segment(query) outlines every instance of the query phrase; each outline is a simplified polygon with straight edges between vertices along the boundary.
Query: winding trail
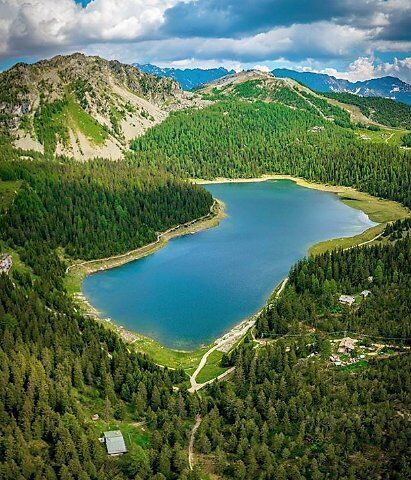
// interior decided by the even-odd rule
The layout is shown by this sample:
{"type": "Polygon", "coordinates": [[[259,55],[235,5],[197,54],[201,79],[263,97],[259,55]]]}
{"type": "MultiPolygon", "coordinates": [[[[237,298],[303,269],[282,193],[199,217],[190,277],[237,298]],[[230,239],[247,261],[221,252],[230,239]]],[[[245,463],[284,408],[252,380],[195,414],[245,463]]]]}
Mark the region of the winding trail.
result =
{"type": "MultiPolygon", "coordinates": [[[[233,345],[245,335],[255,324],[260,315],[265,309],[267,305],[264,305],[257,313],[234,328],[222,337],[216,340],[215,344],[203,355],[195,371],[190,377],[190,387],[188,390],[191,394],[199,390],[205,386],[217,380],[221,380],[226,376],[233,371],[235,367],[231,368],[214,378],[203,383],[198,383],[196,379],[198,375],[205,365],[206,365],[208,357],[216,350],[225,351],[229,351],[233,345]]],[[[288,281],[288,276],[282,282],[280,287],[275,295],[274,300],[278,299],[285,287],[288,281]]]]}
{"type": "Polygon", "coordinates": [[[189,442],[188,450],[188,454],[189,466],[190,470],[193,470],[193,466],[194,462],[193,463],[194,455],[194,441],[196,432],[198,429],[201,423],[202,419],[200,414],[197,414],[195,423],[191,431],[189,442]]]}
{"type": "Polygon", "coordinates": [[[354,245],[347,247],[343,249],[344,251],[349,250],[354,248],[363,246],[369,244],[373,242],[382,236],[384,232],[384,230],[371,239],[367,241],[354,245]]]}

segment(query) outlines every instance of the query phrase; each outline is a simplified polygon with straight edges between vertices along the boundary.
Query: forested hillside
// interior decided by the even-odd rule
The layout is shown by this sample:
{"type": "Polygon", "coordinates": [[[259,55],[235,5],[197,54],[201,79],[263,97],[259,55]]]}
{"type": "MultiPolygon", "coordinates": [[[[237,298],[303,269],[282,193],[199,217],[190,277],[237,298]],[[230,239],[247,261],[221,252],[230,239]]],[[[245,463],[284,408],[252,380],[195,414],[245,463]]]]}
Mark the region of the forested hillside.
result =
{"type": "Polygon", "coordinates": [[[333,342],[347,334],[358,339],[356,350],[365,351],[375,342],[409,346],[411,341],[410,328],[410,237],[404,234],[410,226],[400,222],[386,234],[399,239],[393,244],[335,252],[302,261],[291,269],[289,283],[280,299],[269,306],[258,321],[256,330],[257,344],[250,338],[238,349],[224,359],[225,365],[236,367],[231,381],[210,387],[207,392],[207,412],[198,431],[196,446],[205,465],[213,464],[213,471],[225,478],[242,479],[255,478],[272,479],[339,479],[354,480],[371,478],[406,479],[410,471],[408,438],[411,433],[409,419],[411,385],[408,372],[411,366],[409,347],[381,351],[381,355],[364,360],[354,351],[358,358],[344,367],[334,366],[328,358],[334,350],[333,342]],[[372,293],[356,307],[341,306],[337,301],[339,293],[356,295],[366,287],[372,293]]]}
{"type": "MultiPolygon", "coordinates": [[[[223,358],[223,366],[235,368],[230,375],[195,394],[187,393],[188,378],[184,371],[162,368],[124,343],[108,323],[84,316],[64,287],[67,264],[75,259],[92,259],[125,252],[156,240],[157,232],[207,214],[214,200],[208,192],[183,178],[251,177],[267,173],[289,174],[320,182],[345,185],[411,206],[410,153],[404,149],[358,140],[346,111],[307,91],[285,87],[284,82],[267,85],[255,81],[234,83],[227,89],[211,86],[204,95],[215,103],[204,108],[176,112],[133,142],[133,151],[124,162],[100,159],[82,164],[51,153],[64,135],[63,115],[74,106],[91,95],[80,83],[60,99],[41,100],[31,120],[48,153],[14,149],[9,135],[0,136],[0,251],[12,254],[13,266],[8,275],[0,273],[0,479],[17,480],[207,480],[211,479],[310,480],[406,480],[411,470],[409,446],[411,409],[410,356],[410,219],[389,226],[375,244],[305,259],[291,268],[288,282],[278,299],[271,298],[251,333],[223,358]],[[116,428],[125,433],[128,453],[112,459],[98,440],[104,430],[116,428]],[[354,346],[343,364],[331,360],[343,336],[352,335],[354,346]],[[188,464],[189,437],[195,422],[198,427],[194,440],[194,470],[188,464]],[[340,304],[339,295],[353,295],[352,307],[340,304]]],[[[106,66],[115,77],[130,81],[138,74],[114,62],[106,66]]]]}
{"type": "Polygon", "coordinates": [[[0,440],[0,478],[5,479],[60,479],[65,480],[108,479],[145,479],[184,478],[187,462],[183,450],[186,442],[187,419],[191,419],[198,408],[198,400],[183,391],[177,394],[173,392],[173,385],[179,384],[185,379],[181,372],[161,369],[141,355],[131,354],[116,334],[77,313],[62,290],[64,266],[48,246],[33,239],[34,246],[27,254],[34,276],[14,270],[11,277],[0,274],[0,414],[2,429],[0,440]],[[91,422],[91,416],[97,408],[105,422],[128,419],[128,423],[145,420],[150,437],[139,437],[131,445],[129,453],[120,460],[108,458],[104,446],[98,440],[102,427],[91,422]]]}
{"type": "Polygon", "coordinates": [[[176,394],[172,388],[185,382],[184,372],[161,369],[145,357],[131,352],[115,332],[80,314],[63,287],[66,265],[60,253],[85,258],[93,258],[120,252],[149,242],[156,238],[156,232],[208,213],[212,200],[209,192],[171,176],[118,163],[101,161],[84,165],[70,162],[44,161],[40,155],[32,153],[31,160],[19,159],[20,154],[4,141],[0,166],[0,184],[2,192],[0,214],[0,250],[12,253],[14,265],[9,276],[0,273],[0,413],[2,428],[0,439],[0,477],[6,479],[142,479],[187,478],[186,437],[190,422],[198,408],[198,398],[188,395],[185,389],[176,394]],[[121,459],[110,459],[98,438],[111,422],[123,423],[129,434],[129,453],[121,459]],[[96,423],[90,419],[97,409],[101,419],[96,423]]]}
{"type": "Polygon", "coordinates": [[[212,470],[223,478],[236,479],[257,478],[283,480],[324,479],[365,480],[370,478],[405,479],[409,476],[409,405],[410,381],[408,372],[411,366],[409,354],[394,356],[390,359],[370,361],[365,368],[354,371],[328,367],[321,361],[308,356],[314,351],[310,345],[313,337],[278,341],[256,351],[250,343],[246,344],[237,352],[233,363],[236,369],[232,381],[218,384],[208,389],[208,411],[198,431],[196,447],[207,465],[212,464],[212,470]]]}
{"type": "Polygon", "coordinates": [[[13,202],[1,220],[3,238],[12,246],[23,247],[27,250],[30,245],[45,242],[52,248],[62,247],[67,255],[76,258],[88,259],[105,257],[134,249],[156,240],[158,232],[207,214],[212,204],[212,196],[203,189],[174,178],[170,175],[126,165],[118,162],[98,161],[82,165],[77,163],[35,162],[25,161],[17,163],[5,162],[0,163],[0,179],[10,181],[25,180],[13,202]]]}
{"type": "Polygon", "coordinates": [[[392,244],[370,247],[366,249],[352,249],[344,251],[337,251],[302,260],[291,269],[289,276],[289,282],[280,300],[258,320],[257,335],[267,337],[278,334],[297,333],[303,325],[329,333],[346,331],[383,337],[411,338],[411,327],[410,318],[411,306],[409,296],[411,277],[411,244],[409,236],[392,244]],[[358,309],[346,308],[338,303],[338,296],[344,294],[358,296],[362,290],[372,290],[372,294],[365,302],[360,302],[358,309]]]}
{"type": "Polygon", "coordinates": [[[348,93],[327,93],[326,96],[347,104],[358,106],[363,114],[376,122],[381,124],[410,130],[411,128],[411,105],[407,105],[390,99],[378,97],[363,97],[348,93]]]}
{"type": "Polygon", "coordinates": [[[192,177],[208,178],[223,177],[252,177],[267,173],[281,173],[304,177],[309,180],[354,187],[380,197],[396,200],[411,206],[410,177],[410,153],[388,145],[368,143],[360,140],[348,129],[343,128],[310,111],[290,108],[282,104],[259,101],[248,102],[233,98],[217,103],[201,110],[187,110],[174,113],[161,124],[151,129],[142,137],[135,140],[132,145],[135,155],[130,158],[139,166],[159,166],[173,172],[192,177]]]}

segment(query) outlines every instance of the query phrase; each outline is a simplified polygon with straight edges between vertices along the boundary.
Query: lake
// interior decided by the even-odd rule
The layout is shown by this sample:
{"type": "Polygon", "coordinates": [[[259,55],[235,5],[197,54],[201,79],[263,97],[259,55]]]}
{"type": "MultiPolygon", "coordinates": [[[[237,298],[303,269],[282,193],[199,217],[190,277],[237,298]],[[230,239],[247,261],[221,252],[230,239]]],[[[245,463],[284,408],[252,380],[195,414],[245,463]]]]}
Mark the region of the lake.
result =
{"type": "Polygon", "coordinates": [[[163,248],[151,255],[116,268],[96,273],[85,278],[82,289],[89,302],[98,309],[103,317],[110,317],[115,323],[158,340],[165,346],[180,349],[192,349],[211,342],[236,324],[260,309],[274,288],[287,274],[291,266],[305,255],[310,246],[322,240],[356,235],[374,225],[364,213],[346,206],[334,194],[301,187],[288,180],[261,182],[213,184],[204,186],[214,195],[225,203],[228,216],[215,228],[173,239],[163,248]]]}

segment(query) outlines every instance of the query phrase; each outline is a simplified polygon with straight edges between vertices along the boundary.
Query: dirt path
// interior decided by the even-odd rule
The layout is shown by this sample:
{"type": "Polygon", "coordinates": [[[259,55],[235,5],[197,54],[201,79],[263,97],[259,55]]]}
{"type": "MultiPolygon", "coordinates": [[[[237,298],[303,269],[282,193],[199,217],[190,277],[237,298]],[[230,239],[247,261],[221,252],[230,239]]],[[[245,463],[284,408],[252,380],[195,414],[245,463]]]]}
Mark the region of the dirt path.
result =
{"type": "Polygon", "coordinates": [[[128,257],[136,257],[140,252],[145,254],[148,252],[162,241],[167,239],[179,229],[187,228],[203,221],[211,218],[218,214],[218,207],[222,205],[215,199],[209,213],[203,216],[188,222],[174,226],[163,232],[157,234],[157,239],[153,242],[131,251],[121,254],[104,258],[91,260],[73,264],[67,267],[66,274],[70,272],[71,269],[81,267],[88,265],[99,264],[103,262],[119,260],[128,257]]]}
{"type": "Polygon", "coordinates": [[[285,287],[288,282],[289,278],[287,276],[283,281],[280,288],[277,292],[275,296],[275,299],[278,299],[285,287]]]}
{"type": "Polygon", "coordinates": [[[382,232],[381,232],[377,235],[371,239],[367,241],[345,248],[344,251],[347,250],[354,248],[363,246],[369,244],[373,242],[379,238],[383,235],[384,231],[382,232]]]}
{"type": "Polygon", "coordinates": [[[190,470],[193,470],[194,458],[194,443],[196,431],[197,431],[201,423],[202,419],[200,414],[197,414],[195,423],[191,431],[189,442],[188,451],[188,457],[190,470]]]}
{"type": "Polygon", "coordinates": [[[188,391],[192,393],[202,388],[206,385],[219,378],[223,378],[227,373],[226,371],[222,375],[203,383],[198,383],[196,380],[197,376],[206,364],[208,357],[216,350],[225,351],[229,351],[233,345],[247,333],[249,329],[253,327],[258,316],[258,313],[256,315],[236,326],[229,332],[215,342],[214,346],[209,349],[202,357],[196,369],[190,378],[190,384],[191,386],[188,391]]]}
{"type": "MultiPolygon", "coordinates": [[[[196,379],[200,372],[206,364],[208,358],[216,349],[227,353],[235,343],[240,339],[254,326],[257,319],[264,310],[266,306],[265,304],[259,312],[235,327],[221,338],[216,340],[215,344],[204,354],[199,363],[199,364],[194,372],[190,377],[190,385],[189,392],[193,393],[216,380],[220,380],[226,376],[234,370],[234,366],[222,374],[204,383],[198,383],[196,379]]],[[[288,276],[282,282],[280,287],[276,293],[274,298],[277,299],[283,291],[288,281],[288,276]]]]}
{"type": "Polygon", "coordinates": [[[389,140],[394,136],[394,131],[390,136],[386,138],[385,142],[388,144],[389,140]]]}

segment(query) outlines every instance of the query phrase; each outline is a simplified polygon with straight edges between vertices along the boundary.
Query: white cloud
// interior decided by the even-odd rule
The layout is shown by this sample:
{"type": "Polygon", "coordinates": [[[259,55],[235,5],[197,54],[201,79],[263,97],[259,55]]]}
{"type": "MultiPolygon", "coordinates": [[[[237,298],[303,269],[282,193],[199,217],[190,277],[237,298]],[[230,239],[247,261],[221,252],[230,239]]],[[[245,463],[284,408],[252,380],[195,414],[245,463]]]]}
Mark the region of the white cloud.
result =
{"type": "Polygon", "coordinates": [[[394,58],[392,63],[388,62],[380,62],[372,57],[360,57],[349,65],[347,71],[339,71],[333,68],[317,69],[309,69],[309,71],[315,71],[319,73],[325,73],[339,78],[348,80],[353,82],[357,81],[361,81],[384,76],[394,76],[399,78],[408,83],[411,83],[411,56],[400,60],[396,58],[394,58]]]}
{"type": "Polygon", "coordinates": [[[267,73],[270,72],[271,69],[266,65],[262,65],[258,64],[253,67],[254,70],[259,70],[259,71],[267,73]]]}
{"type": "MultiPolygon", "coordinates": [[[[324,58],[349,57],[358,50],[363,51],[368,38],[367,33],[349,26],[341,26],[326,22],[319,22],[314,24],[306,25],[295,24],[290,27],[279,27],[264,33],[238,39],[228,38],[173,38],[165,40],[156,40],[142,41],[136,46],[132,44],[117,46],[111,45],[106,48],[111,54],[119,56],[125,61],[149,61],[153,63],[172,62],[193,58],[200,61],[234,62],[260,64],[283,57],[296,61],[312,57],[324,58]]],[[[99,47],[94,46],[86,50],[94,54],[99,47]]]]}
{"type": "MultiPolygon", "coordinates": [[[[345,24],[336,19],[274,27],[256,34],[245,34],[240,37],[167,37],[163,28],[167,9],[181,2],[181,0],[93,0],[84,8],[71,0],[0,0],[0,59],[23,57],[34,59],[47,57],[57,53],[80,51],[126,62],[147,62],[184,68],[200,67],[211,68],[221,65],[238,70],[242,67],[270,68],[280,61],[291,68],[295,65],[318,71],[326,65],[344,65],[348,60],[358,57],[346,71],[331,69],[325,71],[341,78],[362,79],[374,76],[392,74],[411,81],[409,59],[394,60],[390,63],[374,62],[372,52],[376,50],[387,52],[411,52],[411,43],[398,35],[395,40],[381,34],[394,14],[400,16],[401,12],[409,12],[409,0],[371,0],[380,6],[373,10],[364,4],[365,11],[370,10],[370,16],[361,23],[345,16],[345,24]]],[[[362,0],[347,0],[349,4],[362,0]]]]}
{"type": "Polygon", "coordinates": [[[20,55],[61,47],[85,45],[91,42],[111,42],[140,40],[154,34],[164,20],[164,11],[179,0],[124,0],[120,1],[106,0],[94,0],[83,8],[72,0],[0,0],[0,9],[2,16],[0,23],[0,56],[20,55]]]}

